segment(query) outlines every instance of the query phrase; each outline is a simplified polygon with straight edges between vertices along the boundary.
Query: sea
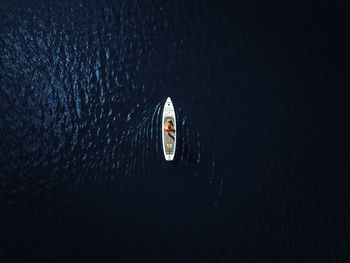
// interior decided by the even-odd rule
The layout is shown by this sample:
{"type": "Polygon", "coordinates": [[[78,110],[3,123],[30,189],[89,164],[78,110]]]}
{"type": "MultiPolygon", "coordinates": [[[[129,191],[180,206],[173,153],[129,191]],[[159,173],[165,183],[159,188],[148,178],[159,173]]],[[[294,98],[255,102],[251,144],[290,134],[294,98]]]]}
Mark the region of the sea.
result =
{"type": "Polygon", "coordinates": [[[345,57],[347,29],[345,1],[239,1],[82,0],[78,1],[13,0],[0,2],[0,262],[268,262],[350,262],[350,205],[348,191],[350,170],[348,108],[348,97],[345,92],[348,61],[345,57]],[[173,100],[177,121],[177,142],[174,162],[165,161],[161,143],[162,111],[167,96],[173,100]]]}

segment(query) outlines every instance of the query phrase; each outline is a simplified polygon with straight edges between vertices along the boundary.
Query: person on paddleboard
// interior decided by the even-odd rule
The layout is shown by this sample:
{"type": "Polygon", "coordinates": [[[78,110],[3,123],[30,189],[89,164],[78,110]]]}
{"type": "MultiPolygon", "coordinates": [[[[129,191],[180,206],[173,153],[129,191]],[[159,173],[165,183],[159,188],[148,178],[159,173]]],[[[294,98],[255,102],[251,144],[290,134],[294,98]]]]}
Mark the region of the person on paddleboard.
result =
{"type": "Polygon", "coordinates": [[[175,132],[175,129],[172,123],[173,122],[168,120],[164,125],[164,131],[168,133],[167,134],[174,140],[174,136],[171,135],[172,132],[175,132]]]}
{"type": "Polygon", "coordinates": [[[168,120],[164,125],[164,131],[169,132],[167,133],[174,132],[175,132],[175,129],[171,121],[168,120]]]}

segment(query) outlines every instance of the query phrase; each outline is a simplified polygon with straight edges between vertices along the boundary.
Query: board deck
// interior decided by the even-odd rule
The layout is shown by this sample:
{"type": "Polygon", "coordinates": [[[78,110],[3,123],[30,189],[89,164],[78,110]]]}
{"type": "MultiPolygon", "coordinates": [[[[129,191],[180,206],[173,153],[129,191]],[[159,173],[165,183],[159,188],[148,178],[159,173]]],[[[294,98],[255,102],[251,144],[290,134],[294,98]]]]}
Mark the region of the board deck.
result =
{"type": "Polygon", "coordinates": [[[176,121],[175,112],[172,101],[171,101],[170,97],[168,97],[164,105],[162,117],[162,125],[161,129],[162,133],[162,141],[163,149],[165,160],[170,161],[174,159],[176,147],[176,121]],[[175,132],[173,132],[169,133],[164,130],[164,124],[168,121],[170,121],[175,129],[175,132]]]}

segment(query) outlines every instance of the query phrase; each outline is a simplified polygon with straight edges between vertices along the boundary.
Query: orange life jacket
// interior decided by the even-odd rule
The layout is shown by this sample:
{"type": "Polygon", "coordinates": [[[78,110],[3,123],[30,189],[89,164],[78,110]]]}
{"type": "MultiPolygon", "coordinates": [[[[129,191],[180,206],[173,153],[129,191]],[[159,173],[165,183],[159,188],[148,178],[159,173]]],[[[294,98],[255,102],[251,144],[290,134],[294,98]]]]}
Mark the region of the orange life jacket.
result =
{"type": "Polygon", "coordinates": [[[167,132],[174,132],[175,130],[173,126],[169,123],[166,123],[164,126],[164,130],[167,132]]]}

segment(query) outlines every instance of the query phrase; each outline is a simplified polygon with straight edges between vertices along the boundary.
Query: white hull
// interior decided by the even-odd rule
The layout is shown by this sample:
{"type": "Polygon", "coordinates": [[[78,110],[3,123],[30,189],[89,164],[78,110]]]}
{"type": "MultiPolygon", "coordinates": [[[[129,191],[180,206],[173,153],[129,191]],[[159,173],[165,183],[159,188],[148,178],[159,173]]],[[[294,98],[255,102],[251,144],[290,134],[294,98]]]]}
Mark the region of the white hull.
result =
{"type": "Polygon", "coordinates": [[[176,134],[177,130],[175,112],[171,99],[168,97],[164,105],[162,117],[162,125],[161,129],[162,133],[162,140],[163,150],[164,156],[166,161],[171,161],[174,159],[176,147],[176,134]],[[168,121],[172,122],[175,129],[175,132],[173,132],[169,133],[164,131],[164,124],[168,121]]]}

